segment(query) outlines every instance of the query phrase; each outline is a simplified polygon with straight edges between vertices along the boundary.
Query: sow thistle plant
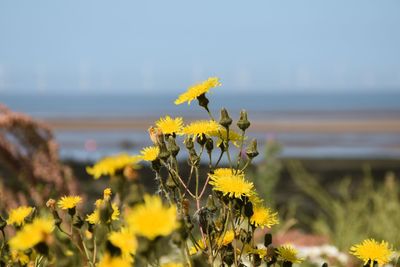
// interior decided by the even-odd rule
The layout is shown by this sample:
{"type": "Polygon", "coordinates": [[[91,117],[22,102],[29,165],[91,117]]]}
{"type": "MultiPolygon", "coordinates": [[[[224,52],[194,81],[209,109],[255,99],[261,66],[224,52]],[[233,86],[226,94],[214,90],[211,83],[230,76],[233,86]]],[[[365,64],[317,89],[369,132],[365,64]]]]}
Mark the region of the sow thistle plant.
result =
{"type": "MultiPolygon", "coordinates": [[[[87,172],[95,178],[110,177],[110,188],[105,188],[102,197],[97,200],[89,213],[82,212],[84,202],[82,196],[64,196],[57,200],[50,199],[45,208],[23,206],[9,211],[7,220],[0,219],[0,228],[3,235],[0,266],[88,266],[92,267],[157,266],[171,267],[190,266],[291,266],[304,261],[292,245],[273,246],[271,232],[265,231],[278,224],[278,213],[270,209],[258,195],[253,184],[246,175],[247,167],[258,154],[256,140],[248,140],[246,134],[250,124],[246,111],[241,111],[236,127],[226,108],[221,110],[220,120],[216,120],[208,106],[209,101],[206,95],[210,89],[221,86],[219,79],[214,77],[192,86],[175,100],[176,105],[196,101],[206,111],[208,118],[185,124],[183,118],[162,117],[148,130],[151,144],[143,148],[138,155],[121,154],[104,158],[92,166],[87,167],[87,172]],[[151,164],[158,190],[155,195],[147,194],[138,179],[136,171],[143,164],[151,164]],[[186,175],[179,169],[178,156],[182,150],[186,150],[190,173],[186,175]],[[256,229],[265,230],[264,242],[255,239],[256,229]],[[202,176],[199,166],[206,166],[208,172],[202,176]]],[[[351,248],[350,252],[361,259],[365,265],[382,265],[388,263],[394,251],[385,241],[367,240],[351,248]]]]}

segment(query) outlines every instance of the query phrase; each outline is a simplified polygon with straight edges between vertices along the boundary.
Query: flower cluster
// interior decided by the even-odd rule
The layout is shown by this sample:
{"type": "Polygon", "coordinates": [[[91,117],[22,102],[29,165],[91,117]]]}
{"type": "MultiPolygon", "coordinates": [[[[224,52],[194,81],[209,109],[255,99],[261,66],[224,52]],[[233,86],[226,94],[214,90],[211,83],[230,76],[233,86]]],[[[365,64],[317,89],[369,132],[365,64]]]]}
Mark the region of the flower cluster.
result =
{"type": "MultiPolygon", "coordinates": [[[[292,245],[277,246],[273,243],[271,228],[279,224],[278,213],[270,208],[259,196],[247,169],[258,153],[256,140],[249,140],[246,136],[250,123],[246,111],[241,111],[235,126],[227,110],[222,108],[218,122],[214,117],[208,106],[209,101],[206,95],[210,89],[221,85],[219,79],[214,77],[190,87],[175,100],[176,105],[197,100],[199,104],[206,111],[208,118],[185,123],[182,117],[163,116],[149,128],[149,145],[141,150],[139,155],[122,154],[104,158],[86,170],[94,179],[109,177],[109,188],[104,188],[102,197],[94,201],[94,206],[90,213],[83,212],[85,196],[64,196],[57,200],[50,199],[45,210],[23,205],[9,211],[7,220],[0,219],[0,229],[3,234],[3,245],[1,249],[1,263],[22,266],[54,266],[63,261],[54,255],[62,253],[66,261],[62,266],[120,267],[131,266],[157,266],[172,267],[195,266],[199,262],[211,266],[251,266],[270,265],[291,266],[304,260],[292,245]],[[154,180],[157,185],[157,192],[153,195],[146,193],[137,176],[136,170],[143,164],[149,164],[154,172],[154,180]],[[189,175],[181,170],[179,162],[182,148],[186,150],[189,175]],[[7,240],[4,231],[7,226],[13,234],[7,240]],[[265,241],[260,245],[257,236],[263,235],[265,241]]],[[[383,265],[390,261],[393,251],[389,244],[369,239],[351,248],[350,253],[361,259],[365,265],[383,265]]]]}

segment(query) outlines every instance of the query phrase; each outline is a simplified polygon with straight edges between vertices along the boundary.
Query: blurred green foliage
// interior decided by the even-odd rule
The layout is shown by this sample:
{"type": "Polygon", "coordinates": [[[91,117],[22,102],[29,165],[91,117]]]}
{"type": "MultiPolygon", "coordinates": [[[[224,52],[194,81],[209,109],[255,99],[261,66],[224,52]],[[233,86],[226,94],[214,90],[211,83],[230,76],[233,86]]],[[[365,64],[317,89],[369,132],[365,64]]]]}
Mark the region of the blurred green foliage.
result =
{"type": "MultiPolygon", "coordinates": [[[[319,183],[318,179],[306,171],[299,161],[289,161],[287,167],[295,184],[317,204],[318,209],[315,217],[305,219],[315,233],[329,236],[334,245],[343,250],[347,250],[351,245],[359,242],[367,237],[381,240],[385,240],[397,247],[400,245],[400,233],[399,229],[400,215],[400,188],[395,176],[393,173],[388,172],[384,180],[380,181],[372,177],[369,168],[364,168],[364,176],[361,180],[350,177],[340,178],[333,189],[329,190],[319,183]]],[[[302,220],[301,216],[297,219],[302,220]]]]}
{"type": "Polygon", "coordinates": [[[299,160],[280,160],[281,145],[273,140],[267,142],[264,160],[257,167],[253,175],[256,187],[269,206],[274,207],[279,206],[280,215],[284,220],[295,219],[298,227],[307,226],[305,230],[310,230],[314,233],[329,237],[331,243],[343,251],[347,251],[353,244],[358,243],[366,238],[374,238],[378,240],[385,240],[397,247],[400,247],[400,184],[394,173],[389,172],[383,177],[372,177],[370,167],[363,167],[363,177],[339,177],[334,181],[323,182],[318,176],[307,171],[299,160]],[[286,189],[290,182],[295,184],[290,186],[293,192],[288,193],[286,189]],[[283,184],[286,188],[281,188],[283,184]]]}

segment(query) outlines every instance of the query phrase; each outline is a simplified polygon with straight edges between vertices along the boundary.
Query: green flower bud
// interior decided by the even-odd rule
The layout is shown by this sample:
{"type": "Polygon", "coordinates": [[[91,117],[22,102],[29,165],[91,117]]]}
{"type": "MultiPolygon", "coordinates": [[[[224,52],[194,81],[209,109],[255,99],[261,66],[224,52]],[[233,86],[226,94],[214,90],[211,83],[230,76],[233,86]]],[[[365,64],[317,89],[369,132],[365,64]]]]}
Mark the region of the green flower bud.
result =
{"type": "Polygon", "coordinates": [[[221,114],[219,124],[226,128],[226,129],[232,124],[232,120],[229,116],[228,111],[224,108],[222,108],[220,112],[221,112],[221,114]]]}
{"type": "Polygon", "coordinates": [[[187,137],[184,141],[184,143],[187,149],[189,150],[194,148],[194,144],[193,139],[192,137],[187,137]]]}
{"type": "Polygon", "coordinates": [[[264,239],[264,246],[267,247],[271,244],[272,244],[272,235],[270,233],[266,233],[268,234],[265,234],[264,239]]]}
{"type": "Polygon", "coordinates": [[[243,109],[240,113],[240,117],[237,123],[237,126],[243,131],[245,131],[248,127],[249,129],[250,123],[248,120],[247,116],[247,112],[244,110],[243,109]]]}
{"type": "Polygon", "coordinates": [[[169,136],[168,141],[167,147],[169,152],[170,152],[173,157],[176,157],[180,150],[180,148],[176,143],[175,138],[174,138],[171,136],[169,136]]]}
{"type": "Polygon", "coordinates": [[[206,93],[202,94],[199,96],[197,98],[199,105],[199,106],[204,107],[208,112],[208,105],[209,101],[205,95],[205,94],[206,93]]]}
{"type": "Polygon", "coordinates": [[[251,159],[252,159],[258,155],[259,153],[257,149],[257,140],[255,139],[253,139],[249,145],[246,150],[246,155],[251,159]]]}
{"type": "Polygon", "coordinates": [[[206,149],[208,153],[211,153],[214,147],[212,138],[208,138],[205,145],[206,149]]]}
{"type": "Polygon", "coordinates": [[[163,160],[167,160],[170,155],[170,153],[167,148],[165,143],[164,141],[159,144],[160,153],[159,151],[159,158],[163,160]]]}
{"type": "Polygon", "coordinates": [[[204,146],[205,142],[206,144],[207,139],[205,135],[203,133],[201,136],[197,136],[196,140],[199,145],[204,146]]]}

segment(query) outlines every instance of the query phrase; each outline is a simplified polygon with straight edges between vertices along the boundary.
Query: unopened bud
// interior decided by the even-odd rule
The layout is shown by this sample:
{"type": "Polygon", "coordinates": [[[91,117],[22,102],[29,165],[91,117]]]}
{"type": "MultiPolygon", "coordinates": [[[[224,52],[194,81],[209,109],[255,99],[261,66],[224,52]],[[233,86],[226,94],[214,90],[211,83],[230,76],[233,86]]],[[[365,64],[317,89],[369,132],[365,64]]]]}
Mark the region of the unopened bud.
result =
{"type": "Polygon", "coordinates": [[[251,159],[252,159],[258,155],[259,153],[257,149],[257,140],[255,139],[253,139],[249,145],[246,150],[246,155],[251,159]]]}
{"type": "Polygon", "coordinates": [[[221,115],[220,119],[219,124],[226,128],[227,128],[232,124],[232,120],[229,116],[228,111],[224,108],[222,108],[221,111],[221,115]]]}
{"type": "Polygon", "coordinates": [[[247,112],[244,110],[243,109],[240,113],[240,117],[237,123],[237,126],[243,131],[245,131],[248,127],[249,129],[250,123],[248,120],[247,116],[247,112]]]}
{"type": "Polygon", "coordinates": [[[160,153],[159,151],[159,158],[163,160],[167,160],[170,155],[170,153],[167,148],[165,143],[164,141],[159,144],[160,153]]]}
{"type": "Polygon", "coordinates": [[[167,148],[169,152],[170,152],[173,157],[176,157],[180,150],[180,147],[176,144],[175,140],[176,139],[171,136],[168,139],[168,141],[167,148]]]}
{"type": "Polygon", "coordinates": [[[204,93],[199,96],[197,98],[199,105],[199,106],[204,107],[208,112],[208,105],[209,101],[205,95],[205,93],[204,93]]]}
{"type": "Polygon", "coordinates": [[[196,140],[197,142],[200,146],[204,146],[207,140],[206,136],[203,134],[199,135],[201,136],[197,136],[196,140]]]}
{"type": "Polygon", "coordinates": [[[267,247],[271,244],[272,244],[272,235],[270,233],[266,233],[268,234],[265,234],[264,239],[264,246],[267,247]]]}
{"type": "Polygon", "coordinates": [[[209,211],[214,212],[218,209],[217,208],[216,206],[213,198],[212,195],[209,195],[208,197],[206,206],[209,211]]]}
{"type": "Polygon", "coordinates": [[[205,146],[208,153],[211,153],[214,147],[212,138],[207,138],[207,140],[205,146]]]}
{"type": "Polygon", "coordinates": [[[194,144],[193,139],[192,137],[187,137],[184,141],[184,143],[187,149],[189,150],[194,148],[194,144]]]}

